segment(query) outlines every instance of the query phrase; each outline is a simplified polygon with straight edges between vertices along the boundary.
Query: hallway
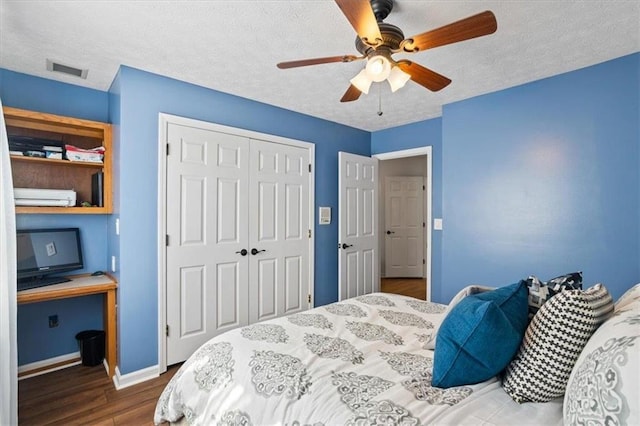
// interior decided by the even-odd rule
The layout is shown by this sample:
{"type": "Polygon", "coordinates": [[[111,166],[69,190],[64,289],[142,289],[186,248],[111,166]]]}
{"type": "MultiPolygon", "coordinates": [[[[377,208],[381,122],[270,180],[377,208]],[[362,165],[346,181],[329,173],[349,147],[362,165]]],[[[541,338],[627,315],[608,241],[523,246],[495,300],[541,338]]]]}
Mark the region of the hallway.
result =
{"type": "Polygon", "coordinates": [[[400,294],[413,297],[422,300],[426,300],[426,280],[423,278],[381,278],[381,292],[400,294]]]}

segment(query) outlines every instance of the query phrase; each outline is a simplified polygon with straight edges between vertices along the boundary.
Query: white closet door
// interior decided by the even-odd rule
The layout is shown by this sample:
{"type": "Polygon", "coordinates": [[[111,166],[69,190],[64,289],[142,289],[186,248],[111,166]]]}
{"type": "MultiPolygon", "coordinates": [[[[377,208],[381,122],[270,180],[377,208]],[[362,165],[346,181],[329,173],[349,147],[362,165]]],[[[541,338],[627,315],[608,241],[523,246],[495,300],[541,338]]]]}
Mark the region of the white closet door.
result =
{"type": "Polygon", "coordinates": [[[166,192],[166,226],[169,243],[166,248],[166,322],[168,326],[166,341],[166,364],[170,365],[184,360],[209,339],[225,331],[254,322],[309,309],[310,270],[309,149],[286,144],[263,141],[210,129],[207,125],[168,123],[167,136],[170,151],[167,157],[166,192]]]}
{"type": "Polygon", "coordinates": [[[309,153],[307,149],[252,139],[250,152],[249,195],[249,295],[249,321],[252,323],[308,309],[309,269],[309,169],[309,153]]]}
{"type": "Polygon", "coordinates": [[[248,236],[248,174],[249,142],[247,138],[169,123],[168,140],[171,151],[167,158],[167,232],[169,239],[167,250],[166,290],[168,335],[167,340],[167,365],[183,361],[201,345],[212,337],[222,332],[248,323],[248,263],[250,255],[243,256],[240,252],[247,248],[248,236]]]}

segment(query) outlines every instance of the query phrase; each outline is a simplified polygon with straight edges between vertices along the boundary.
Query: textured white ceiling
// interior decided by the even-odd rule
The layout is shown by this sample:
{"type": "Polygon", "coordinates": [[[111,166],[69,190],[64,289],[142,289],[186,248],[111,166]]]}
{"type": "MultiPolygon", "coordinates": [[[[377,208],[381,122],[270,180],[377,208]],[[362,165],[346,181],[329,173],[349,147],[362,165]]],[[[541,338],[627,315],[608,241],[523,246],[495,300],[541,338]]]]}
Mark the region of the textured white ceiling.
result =
{"type": "Polygon", "coordinates": [[[121,64],[174,78],[368,131],[374,131],[440,116],[442,105],[584,67],[640,51],[640,1],[533,1],[529,0],[491,1],[471,0],[465,1],[397,0],[386,22],[399,26],[407,37],[432,29],[486,10],[494,11],[499,27],[495,34],[414,54],[395,54],[394,59],[408,58],[453,79],[452,84],[436,94],[412,82],[393,95],[386,84],[378,84],[356,102],[339,103],[352,78],[362,68],[363,62],[329,64],[284,70],[276,69],[276,62],[357,53],[354,46],[355,32],[332,0],[289,1],[145,0],[0,0],[0,67],[15,71],[107,91],[121,64]],[[71,66],[89,69],[88,78],[84,80],[45,70],[47,57],[71,66]],[[377,116],[379,101],[384,114],[377,116]]]}

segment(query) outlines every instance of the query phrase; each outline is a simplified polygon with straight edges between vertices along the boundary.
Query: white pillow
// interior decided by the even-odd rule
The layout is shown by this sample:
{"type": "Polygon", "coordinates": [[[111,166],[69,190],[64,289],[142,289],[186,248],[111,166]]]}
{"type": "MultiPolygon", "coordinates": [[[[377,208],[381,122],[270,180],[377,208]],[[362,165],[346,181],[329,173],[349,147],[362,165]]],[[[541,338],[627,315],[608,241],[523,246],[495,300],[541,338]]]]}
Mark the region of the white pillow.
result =
{"type": "Polygon", "coordinates": [[[436,336],[441,323],[455,305],[459,303],[462,299],[470,295],[484,292],[493,290],[496,288],[487,286],[475,285],[471,285],[466,287],[461,290],[454,296],[441,317],[441,319],[438,323],[434,323],[434,328],[431,330],[432,332],[430,340],[426,341],[422,348],[426,349],[433,350],[435,349],[436,336]]]}
{"type": "Polygon", "coordinates": [[[640,387],[639,383],[640,371],[640,284],[637,284],[618,300],[615,305],[615,313],[596,330],[581,353],[570,376],[567,386],[563,408],[565,425],[586,424],[599,424],[636,425],[640,424],[640,387]]]}
{"type": "Polygon", "coordinates": [[[639,283],[629,289],[616,301],[615,306],[615,310],[616,312],[624,308],[628,305],[632,303],[640,301],[640,283],[639,283]]]}

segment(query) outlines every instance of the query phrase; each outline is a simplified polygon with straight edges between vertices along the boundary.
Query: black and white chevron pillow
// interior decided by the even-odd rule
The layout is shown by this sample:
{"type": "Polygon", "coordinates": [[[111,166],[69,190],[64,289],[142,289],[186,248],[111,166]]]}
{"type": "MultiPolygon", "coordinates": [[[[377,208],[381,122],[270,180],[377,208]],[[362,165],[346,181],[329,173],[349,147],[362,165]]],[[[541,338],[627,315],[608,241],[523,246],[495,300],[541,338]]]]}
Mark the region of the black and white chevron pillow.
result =
{"type": "Polygon", "coordinates": [[[612,297],[602,283],[596,285],[586,290],[569,290],[556,294],[543,304],[531,321],[526,331],[525,336],[516,355],[506,368],[503,379],[503,388],[517,403],[530,402],[546,402],[564,395],[571,372],[581,352],[589,339],[601,323],[611,315],[614,307],[612,297]]]}

